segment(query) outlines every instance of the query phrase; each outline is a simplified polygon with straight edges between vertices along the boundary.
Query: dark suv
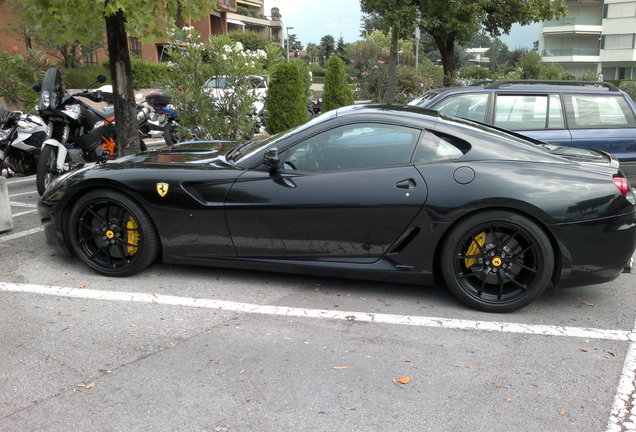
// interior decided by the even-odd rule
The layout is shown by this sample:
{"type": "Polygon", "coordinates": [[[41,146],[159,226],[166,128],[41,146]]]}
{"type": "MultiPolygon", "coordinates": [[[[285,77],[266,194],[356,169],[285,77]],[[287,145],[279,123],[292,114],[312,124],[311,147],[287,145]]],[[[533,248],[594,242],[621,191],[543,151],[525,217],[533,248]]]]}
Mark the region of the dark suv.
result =
{"type": "Polygon", "coordinates": [[[629,96],[610,83],[579,81],[565,81],[505,80],[467,87],[444,88],[428,91],[408,104],[437,110],[443,114],[466,118],[511,130],[549,143],[582,148],[594,148],[614,155],[620,160],[621,168],[632,185],[636,185],[636,104],[629,96]]]}

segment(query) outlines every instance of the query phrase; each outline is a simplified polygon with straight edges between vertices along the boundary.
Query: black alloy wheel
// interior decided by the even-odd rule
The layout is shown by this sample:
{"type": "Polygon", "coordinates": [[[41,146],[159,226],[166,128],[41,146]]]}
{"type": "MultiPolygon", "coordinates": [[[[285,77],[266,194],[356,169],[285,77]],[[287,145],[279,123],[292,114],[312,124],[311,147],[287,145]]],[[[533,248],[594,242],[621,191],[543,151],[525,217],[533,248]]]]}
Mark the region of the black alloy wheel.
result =
{"type": "Polygon", "coordinates": [[[550,283],[554,265],[554,252],[548,237],[538,225],[526,217],[506,211],[488,211],[471,216],[460,222],[451,231],[442,249],[441,261],[443,277],[448,287],[458,299],[469,306],[479,310],[490,312],[510,312],[527,305],[541,295],[550,283]]]}
{"type": "Polygon", "coordinates": [[[126,276],[139,272],[155,261],[159,252],[159,239],[152,221],[145,211],[134,201],[128,197],[115,191],[102,189],[93,191],[81,197],[74,206],[70,214],[67,230],[71,246],[76,255],[91,268],[102,274],[109,276],[126,276]]]}

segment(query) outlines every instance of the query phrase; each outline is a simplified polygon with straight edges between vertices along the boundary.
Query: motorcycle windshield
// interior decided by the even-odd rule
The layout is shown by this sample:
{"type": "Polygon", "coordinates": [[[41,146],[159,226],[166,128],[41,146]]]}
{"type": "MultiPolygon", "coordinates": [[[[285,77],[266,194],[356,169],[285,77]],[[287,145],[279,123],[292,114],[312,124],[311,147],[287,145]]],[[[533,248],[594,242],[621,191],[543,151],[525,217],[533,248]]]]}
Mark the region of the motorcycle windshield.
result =
{"type": "Polygon", "coordinates": [[[61,71],[56,68],[49,68],[46,73],[42,85],[39,105],[38,106],[38,110],[43,111],[41,110],[55,109],[62,101],[65,91],[64,83],[62,77],[61,71]]]}

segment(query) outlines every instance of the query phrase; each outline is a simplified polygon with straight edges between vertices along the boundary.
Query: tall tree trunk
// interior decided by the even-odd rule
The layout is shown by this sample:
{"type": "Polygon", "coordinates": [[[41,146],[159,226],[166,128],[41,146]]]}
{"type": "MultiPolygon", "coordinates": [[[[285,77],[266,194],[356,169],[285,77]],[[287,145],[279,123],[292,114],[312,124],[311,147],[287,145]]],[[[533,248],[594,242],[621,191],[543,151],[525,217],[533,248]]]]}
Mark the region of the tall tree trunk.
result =
{"type": "Polygon", "coordinates": [[[140,151],[138,127],[136,116],[136,107],[131,79],[132,73],[125,24],[124,12],[119,10],[115,14],[105,17],[108,50],[113,89],[116,124],[116,139],[118,151],[118,156],[130,155],[140,151]]]}
{"type": "Polygon", "coordinates": [[[454,48],[455,46],[454,39],[445,39],[434,36],[434,39],[440,53],[444,75],[444,86],[451,86],[455,81],[455,75],[456,69],[454,48]]]}
{"type": "Polygon", "coordinates": [[[384,102],[388,104],[392,104],[395,101],[396,89],[397,61],[398,49],[398,31],[396,27],[393,27],[391,31],[391,41],[389,61],[388,67],[387,82],[387,89],[384,102]]]}

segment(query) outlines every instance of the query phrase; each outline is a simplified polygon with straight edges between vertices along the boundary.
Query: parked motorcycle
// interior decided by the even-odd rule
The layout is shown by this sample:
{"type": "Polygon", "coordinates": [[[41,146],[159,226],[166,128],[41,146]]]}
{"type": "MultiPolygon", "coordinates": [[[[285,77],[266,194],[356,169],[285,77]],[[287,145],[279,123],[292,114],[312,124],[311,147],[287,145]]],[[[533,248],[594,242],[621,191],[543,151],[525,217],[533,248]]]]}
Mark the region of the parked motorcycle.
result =
{"type": "MultiPolygon", "coordinates": [[[[115,138],[115,121],[114,110],[100,111],[78,98],[85,98],[94,102],[108,101],[113,96],[98,90],[87,90],[70,95],[65,89],[60,71],[55,68],[49,68],[41,85],[33,87],[40,92],[38,111],[51,130],[50,138],[44,140],[36,171],[36,182],[38,193],[42,195],[50,183],[63,173],[80,168],[87,163],[94,162],[101,163],[117,157],[117,144],[115,138]]],[[[148,113],[144,110],[138,110],[138,121],[144,121],[148,113]]],[[[103,83],[107,78],[103,75],[98,75],[96,83],[103,83]]],[[[146,149],[142,139],[141,144],[142,150],[146,149]]]]}
{"type": "Polygon", "coordinates": [[[49,137],[49,129],[44,120],[35,115],[29,114],[24,114],[18,111],[14,112],[8,111],[0,107],[0,174],[4,168],[8,175],[18,174],[21,175],[29,175],[35,173],[38,159],[43,141],[49,137]]]}
{"type": "Polygon", "coordinates": [[[168,94],[162,90],[153,90],[145,96],[145,104],[151,110],[146,122],[140,126],[140,130],[144,138],[162,136],[166,144],[170,146],[180,141],[182,137],[178,130],[179,124],[178,119],[178,115],[171,104],[171,100],[168,94]]]}

